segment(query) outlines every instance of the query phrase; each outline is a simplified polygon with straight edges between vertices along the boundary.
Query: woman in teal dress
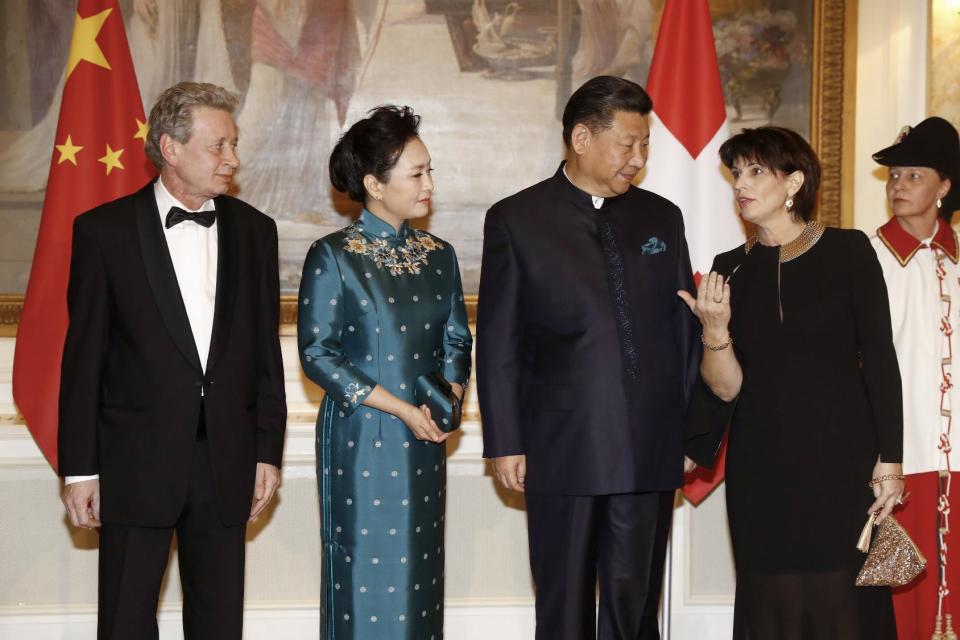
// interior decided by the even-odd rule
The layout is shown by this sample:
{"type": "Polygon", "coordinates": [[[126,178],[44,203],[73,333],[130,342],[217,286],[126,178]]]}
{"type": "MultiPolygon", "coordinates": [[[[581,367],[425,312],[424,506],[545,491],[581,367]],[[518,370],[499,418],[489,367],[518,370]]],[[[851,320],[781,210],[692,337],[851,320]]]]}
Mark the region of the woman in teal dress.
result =
{"type": "Polygon", "coordinates": [[[383,106],[351,127],[334,149],[330,161],[331,184],[365,206],[356,222],[315,242],[306,256],[299,296],[298,344],[303,370],[326,392],[317,421],[317,473],[320,496],[322,539],[321,637],[327,640],[441,640],[443,633],[445,434],[431,418],[427,408],[414,406],[414,383],[423,373],[440,372],[461,398],[470,373],[472,339],[468,326],[457,259],[450,244],[409,225],[408,220],[427,216],[433,187],[429,155],[418,135],[419,118],[407,107],[383,106]]]}

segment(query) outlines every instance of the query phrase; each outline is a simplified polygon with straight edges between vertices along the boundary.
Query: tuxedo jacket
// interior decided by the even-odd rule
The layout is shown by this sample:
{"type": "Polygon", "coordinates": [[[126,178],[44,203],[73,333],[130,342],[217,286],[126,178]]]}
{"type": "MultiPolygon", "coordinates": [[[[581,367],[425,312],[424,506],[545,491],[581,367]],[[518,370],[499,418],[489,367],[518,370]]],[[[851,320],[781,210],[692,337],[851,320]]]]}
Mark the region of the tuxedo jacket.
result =
{"type": "Polygon", "coordinates": [[[240,525],[249,517],[257,461],[280,466],[286,417],[284,382],[278,332],[279,316],[278,244],[275,221],[243,202],[228,196],[217,197],[218,259],[214,320],[206,373],[201,365],[150,183],[135,193],[93,209],[75,218],[68,295],[69,325],[63,352],[59,413],[59,472],[65,476],[100,474],[101,520],[134,526],[173,527],[185,502],[201,409],[204,413],[217,504],[224,525],[240,525]]]}
{"type": "Polygon", "coordinates": [[[595,209],[590,196],[573,186],[561,169],[551,178],[503,200],[488,210],[485,225],[477,330],[477,369],[485,457],[526,454],[526,492],[578,495],[593,495],[673,489],[681,485],[685,410],[700,362],[699,323],[676,293],[678,289],[694,290],[681,212],[675,205],[655,194],[632,186],[626,194],[604,200],[601,209],[595,209]],[[612,231],[620,257],[605,256],[600,234],[604,221],[612,231]],[[610,270],[619,271],[616,285],[610,270]]]}

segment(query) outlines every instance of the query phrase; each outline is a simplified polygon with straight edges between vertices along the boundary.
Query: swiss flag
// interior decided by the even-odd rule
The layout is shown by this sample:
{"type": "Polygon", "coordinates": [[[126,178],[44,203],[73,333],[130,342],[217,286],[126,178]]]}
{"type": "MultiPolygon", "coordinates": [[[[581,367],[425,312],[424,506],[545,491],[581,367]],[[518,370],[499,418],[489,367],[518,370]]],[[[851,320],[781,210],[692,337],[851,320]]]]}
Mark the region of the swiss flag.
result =
{"type": "Polygon", "coordinates": [[[58,403],[61,357],[68,321],[66,294],[71,252],[73,220],[78,214],[141,188],[156,173],[144,154],[147,126],[118,0],[78,0],[56,136],[35,252],[22,313],[17,331],[13,373],[13,397],[35,441],[52,467],[57,470],[58,403]]]}
{"type": "MultiPolygon", "coordinates": [[[[719,146],[729,137],[729,132],[708,4],[707,0],[666,0],[649,75],[647,89],[654,103],[651,121],[650,163],[642,186],[667,198],[679,206],[683,212],[692,265],[697,277],[709,271],[714,256],[742,244],[745,238],[742,224],[736,211],[731,187],[718,156],[719,146]]],[[[699,469],[688,475],[684,490],[685,496],[697,505],[723,480],[725,446],[714,469],[699,469]]]]}

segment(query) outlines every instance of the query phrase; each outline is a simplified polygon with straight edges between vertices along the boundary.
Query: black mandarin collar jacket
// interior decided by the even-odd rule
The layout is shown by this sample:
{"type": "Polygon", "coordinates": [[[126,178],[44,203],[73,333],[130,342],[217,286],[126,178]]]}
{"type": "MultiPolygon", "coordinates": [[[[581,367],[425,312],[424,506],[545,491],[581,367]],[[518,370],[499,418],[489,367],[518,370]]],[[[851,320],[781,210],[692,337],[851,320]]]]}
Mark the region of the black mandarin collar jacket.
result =
{"type": "Polygon", "coordinates": [[[633,187],[595,209],[590,195],[579,190],[566,178],[561,167],[553,177],[500,201],[489,210],[485,223],[477,334],[477,374],[482,416],[485,458],[524,453],[527,458],[526,491],[537,493],[593,495],[673,489],[681,485],[685,415],[700,363],[699,323],[676,293],[677,289],[695,290],[681,214],[676,206],[658,195],[633,187]],[[619,293],[613,290],[599,233],[607,222],[619,249],[624,287],[619,293]],[[633,337],[632,349],[624,349],[615,298],[619,294],[627,309],[633,337]]]}

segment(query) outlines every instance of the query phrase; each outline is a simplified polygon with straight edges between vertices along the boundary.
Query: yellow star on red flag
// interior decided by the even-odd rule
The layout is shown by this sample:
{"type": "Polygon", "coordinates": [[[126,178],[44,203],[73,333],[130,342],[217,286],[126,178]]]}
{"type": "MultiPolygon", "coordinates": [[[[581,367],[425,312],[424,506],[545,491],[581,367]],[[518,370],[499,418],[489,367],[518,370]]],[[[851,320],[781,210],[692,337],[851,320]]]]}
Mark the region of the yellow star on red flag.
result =
{"type": "Polygon", "coordinates": [[[83,19],[78,12],[76,16],[73,36],[68,60],[66,77],[69,78],[76,67],[81,61],[86,61],[109,70],[112,68],[97,42],[97,38],[112,9],[107,9],[99,13],[83,19]]]}
{"type": "Polygon", "coordinates": [[[56,150],[60,153],[58,164],[68,161],[77,166],[76,154],[85,147],[73,145],[72,138],[69,134],[65,142],[59,145],[55,145],[56,150]]]}
{"type": "Polygon", "coordinates": [[[136,123],[137,127],[137,131],[132,138],[136,139],[140,139],[146,142],[149,127],[147,123],[141,121],[137,118],[135,118],[136,123]]]}
{"type": "Polygon", "coordinates": [[[120,155],[124,152],[123,148],[114,151],[107,143],[105,155],[97,161],[104,163],[106,167],[106,174],[109,175],[113,168],[124,169],[124,167],[120,161],[120,155]]]}
{"type": "MultiPolygon", "coordinates": [[[[56,472],[58,468],[59,397],[63,349],[69,321],[66,290],[69,280],[73,221],[84,212],[139,190],[157,174],[134,134],[144,135],[147,124],[120,7],[135,4],[141,0],[0,0],[0,31],[5,31],[6,6],[56,5],[64,7],[63,13],[74,32],[68,48],[62,92],[53,144],[47,147],[49,168],[37,241],[17,332],[13,372],[6,380],[12,383],[13,398],[35,442],[56,472]]],[[[166,0],[150,0],[149,4],[163,6],[177,4],[166,0]]]]}

